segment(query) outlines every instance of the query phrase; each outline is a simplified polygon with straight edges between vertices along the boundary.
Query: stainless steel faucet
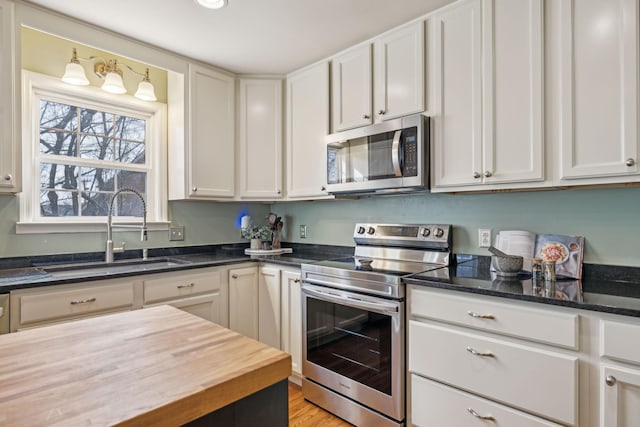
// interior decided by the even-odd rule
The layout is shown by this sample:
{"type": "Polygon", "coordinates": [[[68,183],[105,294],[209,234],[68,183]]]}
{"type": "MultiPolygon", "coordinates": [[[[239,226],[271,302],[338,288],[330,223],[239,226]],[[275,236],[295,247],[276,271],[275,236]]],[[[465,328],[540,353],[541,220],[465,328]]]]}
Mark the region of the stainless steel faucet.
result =
{"type": "Polygon", "coordinates": [[[114,260],[114,253],[121,253],[125,250],[123,241],[122,247],[118,247],[114,248],[113,243],[113,227],[122,228],[141,228],[141,241],[147,241],[147,214],[146,203],[141,193],[133,188],[123,188],[115,192],[110,201],[107,224],[107,235],[105,255],[105,261],[111,264],[114,260]],[[114,202],[118,195],[125,192],[132,193],[139,197],[142,203],[143,209],[143,221],[141,226],[133,225],[112,225],[112,213],[114,205],[114,202]]]}

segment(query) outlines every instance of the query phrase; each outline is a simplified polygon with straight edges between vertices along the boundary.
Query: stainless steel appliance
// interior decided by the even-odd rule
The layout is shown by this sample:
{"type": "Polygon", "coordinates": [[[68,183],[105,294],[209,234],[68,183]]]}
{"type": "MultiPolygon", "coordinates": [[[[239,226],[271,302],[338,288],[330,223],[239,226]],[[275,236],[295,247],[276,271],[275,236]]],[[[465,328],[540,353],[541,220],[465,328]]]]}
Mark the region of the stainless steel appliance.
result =
{"type": "Polygon", "coordinates": [[[345,131],[327,136],[327,192],[339,194],[403,192],[428,188],[429,164],[428,158],[429,148],[429,119],[423,115],[417,114],[386,121],[381,123],[345,131]]]}
{"type": "Polygon", "coordinates": [[[452,233],[451,225],[356,224],[353,238],[356,244],[353,257],[301,265],[303,305],[303,394],[306,399],[358,426],[404,426],[405,414],[405,289],[402,278],[412,274],[432,270],[437,277],[439,269],[448,274],[452,233]]]}

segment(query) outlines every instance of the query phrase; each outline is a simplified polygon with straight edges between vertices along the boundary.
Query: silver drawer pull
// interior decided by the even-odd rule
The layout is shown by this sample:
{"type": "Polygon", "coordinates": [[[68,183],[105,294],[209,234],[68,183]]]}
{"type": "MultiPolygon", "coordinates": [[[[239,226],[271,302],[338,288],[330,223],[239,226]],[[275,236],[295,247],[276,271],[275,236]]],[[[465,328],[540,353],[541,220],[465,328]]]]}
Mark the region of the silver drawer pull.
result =
{"type": "Polygon", "coordinates": [[[193,283],[188,283],[190,284],[182,285],[178,285],[177,288],[180,289],[187,288],[191,288],[195,286],[195,284],[193,283]]]}
{"type": "Polygon", "coordinates": [[[467,346],[466,349],[469,352],[474,355],[484,357],[495,357],[493,353],[489,352],[480,352],[476,350],[469,346],[467,346]]]}
{"type": "Polygon", "coordinates": [[[610,375],[605,378],[605,383],[609,386],[613,386],[616,384],[617,380],[614,376],[610,375]]]}
{"type": "Polygon", "coordinates": [[[474,409],[470,408],[467,409],[470,414],[479,419],[486,421],[495,421],[495,419],[493,416],[489,415],[487,415],[483,416],[477,413],[474,409]]]}
{"type": "Polygon", "coordinates": [[[468,311],[467,314],[472,317],[482,319],[495,319],[495,316],[491,314],[479,314],[472,311],[468,311]]]}
{"type": "Polygon", "coordinates": [[[295,280],[294,278],[294,283],[299,283],[302,281],[300,279],[296,278],[295,280]]]}
{"type": "Polygon", "coordinates": [[[96,300],[96,298],[94,297],[92,298],[91,298],[83,300],[74,300],[70,301],[70,304],[73,305],[83,304],[88,303],[95,302],[96,300]]]}
{"type": "Polygon", "coordinates": [[[238,277],[238,275],[237,274],[233,274],[231,277],[234,279],[237,279],[238,277]]]}

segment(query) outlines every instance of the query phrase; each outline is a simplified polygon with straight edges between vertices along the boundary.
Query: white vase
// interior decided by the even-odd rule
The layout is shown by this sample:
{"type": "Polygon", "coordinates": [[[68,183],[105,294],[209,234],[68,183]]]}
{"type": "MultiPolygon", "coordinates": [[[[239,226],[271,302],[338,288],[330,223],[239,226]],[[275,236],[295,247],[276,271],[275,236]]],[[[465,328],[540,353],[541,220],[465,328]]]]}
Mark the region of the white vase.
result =
{"type": "Polygon", "coordinates": [[[250,249],[262,249],[262,240],[258,238],[256,238],[250,240],[250,249]]]}

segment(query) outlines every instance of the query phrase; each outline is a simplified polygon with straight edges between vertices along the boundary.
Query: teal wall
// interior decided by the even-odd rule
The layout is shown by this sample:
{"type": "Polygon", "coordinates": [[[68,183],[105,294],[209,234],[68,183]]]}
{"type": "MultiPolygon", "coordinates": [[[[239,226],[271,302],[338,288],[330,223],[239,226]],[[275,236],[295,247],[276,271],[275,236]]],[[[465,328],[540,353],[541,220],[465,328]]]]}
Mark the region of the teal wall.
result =
{"type": "Polygon", "coordinates": [[[379,196],[353,200],[300,202],[292,204],[282,203],[274,205],[270,209],[283,217],[285,222],[284,241],[353,246],[352,236],[354,224],[359,221],[411,223],[449,223],[454,225],[454,251],[462,253],[489,254],[486,250],[477,247],[477,228],[491,228],[493,237],[498,230],[522,229],[538,233],[552,233],[585,236],[585,262],[602,264],[640,266],[640,188],[605,188],[595,189],[477,194],[438,194],[424,193],[407,196],[379,196]],[[300,239],[298,233],[300,223],[308,226],[308,239],[300,239]]]}
{"type": "MultiPolygon", "coordinates": [[[[269,211],[269,205],[259,204],[199,202],[169,202],[169,217],[174,225],[185,225],[185,241],[169,242],[167,231],[151,231],[147,242],[140,242],[138,231],[114,231],[114,241],[118,244],[124,240],[127,248],[134,249],[144,247],[150,248],[210,244],[244,242],[236,225],[241,212],[246,212],[258,222],[262,221],[269,211]]],[[[15,226],[19,213],[17,196],[0,196],[0,257],[12,257],[19,256],[104,251],[106,232],[96,233],[81,233],[25,234],[16,235],[15,226]]]]}

